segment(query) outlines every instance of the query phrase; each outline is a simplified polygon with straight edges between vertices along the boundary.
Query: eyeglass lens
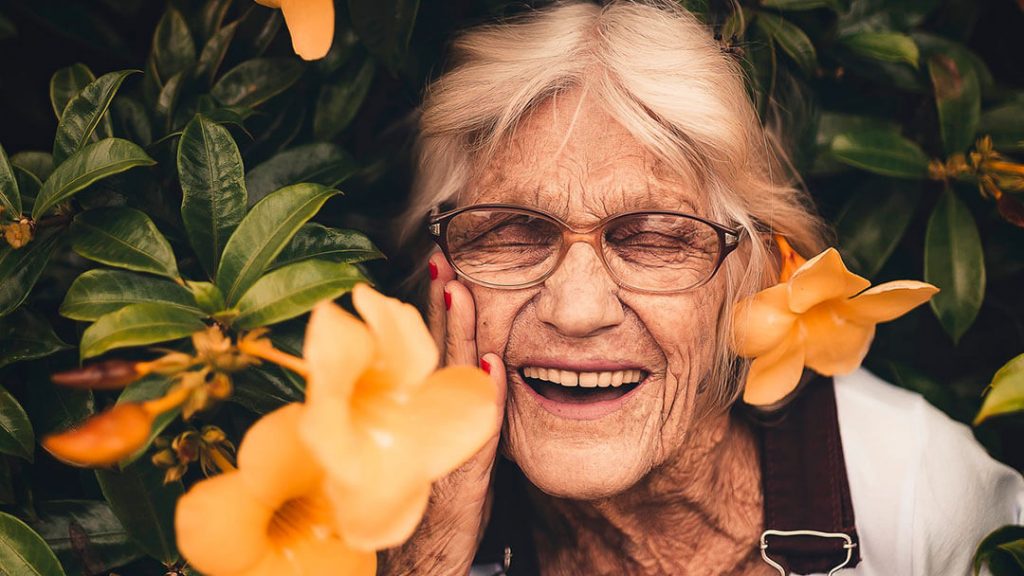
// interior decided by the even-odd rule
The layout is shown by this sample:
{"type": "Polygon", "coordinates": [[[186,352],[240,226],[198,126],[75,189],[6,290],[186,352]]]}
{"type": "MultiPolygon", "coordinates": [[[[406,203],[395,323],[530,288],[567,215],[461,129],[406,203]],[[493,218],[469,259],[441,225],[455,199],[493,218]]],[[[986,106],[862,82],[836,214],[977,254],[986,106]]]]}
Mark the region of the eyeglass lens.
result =
{"type": "MultiPolygon", "coordinates": [[[[702,283],[713,274],[721,250],[719,232],[707,223],[683,215],[641,214],[623,215],[605,224],[600,244],[604,259],[611,273],[620,284],[643,290],[656,291],[682,290],[702,283]]],[[[563,242],[562,227],[555,221],[535,214],[499,209],[477,209],[459,213],[449,221],[446,238],[450,257],[459,272],[472,280],[499,286],[518,286],[535,282],[550,272],[557,265],[563,242]]]]}

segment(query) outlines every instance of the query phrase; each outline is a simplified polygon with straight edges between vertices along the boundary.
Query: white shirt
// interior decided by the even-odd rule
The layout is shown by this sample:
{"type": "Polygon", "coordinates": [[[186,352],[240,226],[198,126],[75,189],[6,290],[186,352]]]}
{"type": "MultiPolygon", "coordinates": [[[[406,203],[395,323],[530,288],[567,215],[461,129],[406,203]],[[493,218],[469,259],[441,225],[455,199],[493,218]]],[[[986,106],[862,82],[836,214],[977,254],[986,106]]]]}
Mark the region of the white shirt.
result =
{"type": "Polygon", "coordinates": [[[1024,523],[1024,480],[1015,470],[992,459],[977,442],[968,427],[951,419],[918,395],[885,382],[862,368],[849,375],[835,377],[838,418],[857,529],[860,541],[862,561],[856,568],[838,572],[844,576],[966,576],[971,574],[971,563],[976,546],[989,532],[1004,525],[1024,523]]]}

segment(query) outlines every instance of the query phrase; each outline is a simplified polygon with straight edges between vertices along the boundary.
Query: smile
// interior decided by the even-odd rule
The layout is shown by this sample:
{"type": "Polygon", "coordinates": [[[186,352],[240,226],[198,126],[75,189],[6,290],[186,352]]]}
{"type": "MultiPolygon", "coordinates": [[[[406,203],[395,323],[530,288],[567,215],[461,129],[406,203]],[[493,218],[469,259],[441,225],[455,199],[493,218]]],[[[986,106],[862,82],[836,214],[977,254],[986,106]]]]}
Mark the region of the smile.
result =
{"type": "Polygon", "coordinates": [[[599,418],[617,410],[625,401],[649,376],[648,372],[638,368],[627,368],[611,370],[574,370],[562,367],[527,365],[516,371],[524,385],[532,391],[539,404],[551,413],[564,418],[587,420],[599,418]]]}

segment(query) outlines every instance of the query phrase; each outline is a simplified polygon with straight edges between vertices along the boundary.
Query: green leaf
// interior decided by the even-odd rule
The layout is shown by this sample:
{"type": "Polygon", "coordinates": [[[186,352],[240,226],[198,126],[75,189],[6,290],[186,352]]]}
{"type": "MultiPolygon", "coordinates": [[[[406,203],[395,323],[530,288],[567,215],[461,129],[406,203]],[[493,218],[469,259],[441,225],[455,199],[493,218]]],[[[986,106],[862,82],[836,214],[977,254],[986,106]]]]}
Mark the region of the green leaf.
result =
{"type": "Polygon", "coordinates": [[[55,500],[36,503],[37,517],[31,521],[31,525],[44,539],[64,567],[74,574],[104,574],[140,558],[144,555],[130,538],[122,525],[106,502],[89,500],[55,500]]]}
{"type": "Polygon", "coordinates": [[[304,401],[304,388],[300,386],[298,382],[287,377],[279,367],[266,364],[245,370],[233,375],[234,390],[229,400],[256,414],[266,414],[288,403],[304,401]]]}
{"type": "Polygon", "coordinates": [[[929,158],[917,144],[889,130],[865,129],[836,135],[831,144],[831,153],[837,160],[855,167],[886,176],[911,179],[923,179],[927,177],[929,158]]]}
{"type": "Polygon", "coordinates": [[[207,0],[199,12],[194,16],[192,28],[196,30],[198,37],[205,40],[211,38],[221,27],[224,19],[232,3],[232,0],[207,0]]]}
{"type": "Polygon", "coordinates": [[[812,75],[817,67],[817,56],[813,43],[801,29],[787,20],[779,16],[763,12],[758,12],[754,23],[769,37],[774,40],[783,51],[808,75],[812,75]]]}
{"type": "Polygon", "coordinates": [[[264,197],[269,193],[289,185],[308,182],[334,187],[352,176],[359,168],[354,159],[340,147],[331,143],[322,142],[303,145],[281,152],[250,170],[246,176],[246,186],[248,190],[250,206],[264,197]]]}
{"type": "Polygon", "coordinates": [[[85,64],[77,63],[68,67],[60,69],[51,77],[49,88],[49,94],[52,108],[57,120],[59,121],[66,106],[79,92],[96,79],[91,70],[85,64]]]}
{"type": "Polygon", "coordinates": [[[10,157],[10,162],[13,166],[21,168],[31,173],[38,179],[42,181],[49,177],[52,172],[54,167],[52,155],[48,152],[38,151],[22,151],[10,157]]]}
{"type": "Polygon", "coordinates": [[[300,261],[310,259],[317,259],[340,263],[356,263],[385,257],[363,233],[351,230],[331,228],[315,223],[306,223],[296,234],[274,263],[273,268],[279,268],[300,261]]]}
{"type": "Polygon", "coordinates": [[[202,315],[178,307],[160,303],[142,303],[130,305],[103,316],[85,330],[82,336],[80,354],[83,359],[96,356],[112,349],[133,346],[139,346],[183,338],[206,327],[201,320],[202,315]]]}
{"type": "MultiPolygon", "coordinates": [[[[151,374],[127,386],[118,397],[117,404],[129,402],[142,402],[159,398],[167,394],[171,386],[176,380],[170,377],[158,374],[151,374]]],[[[178,407],[162,413],[157,416],[154,421],[146,441],[135,452],[119,462],[120,469],[125,469],[135,462],[147,452],[152,443],[181,413],[182,408],[178,407]]]]}
{"type": "Polygon", "coordinates": [[[1021,354],[1002,366],[995,374],[989,386],[981,408],[974,420],[974,426],[979,424],[991,417],[1024,411],[1024,354],[1021,354]]]}
{"type": "Polygon", "coordinates": [[[157,117],[163,121],[164,130],[171,133],[175,127],[175,111],[182,92],[185,86],[186,73],[182,72],[171,77],[163,86],[158,95],[155,112],[157,117]]]}
{"type": "Polygon", "coordinates": [[[4,388],[0,386],[0,454],[7,454],[32,461],[34,449],[34,435],[32,427],[27,415],[22,407],[14,397],[4,388]]]}
{"type": "Polygon", "coordinates": [[[98,133],[102,136],[111,136],[113,131],[107,111],[113,98],[126,77],[138,71],[125,70],[106,74],[88,85],[69,101],[61,116],[54,141],[53,160],[58,165],[71,155],[80,150],[92,139],[102,121],[107,125],[98,133]]]}
{"type": "Polygon", "coordinates": [[[903,237],[905,231],[915,213],[920,196],[920,189],[915,185],[892,180],[880,182],[872,178],[865,186],[858,188],[843,208],[836,224],[843,259],[857,273],[870,279],[877,275],[903,237]]]}
{"type": "Polygon", "coordinates": [[[979,574],[983,564],[989,561],[993,555],[999,553],[998,548],[1001,544],[1018,541],[1024,538],[1024,526],[1011,525],[1007,525],[995,530],[985,537],[978,546],[973,561],[973,572],[975,576],[979,574]]]}
{"type": "Polygon", "coordinates": [[[115,134],[119,136],[147,147],[152,141],[152,128],[147,111],[139,101],[135,99],[122,94],[115,98],[111,107],[111,113],[113,120],[115,134]]]}
{"type": "Polygon", "coordinates": [[[197,314],[202,312],[196,305],[189,290],[175,283],[147,276],[119,270],[95,269],[86,272],[77,277],[69,289],[60,308],[60,314],[69,318],[86,321],[95,321],[100,317],[132,304],[151,302],[157,302],[171,306],[175,306],[197,314]]]}
{"type": "Polygon", "coordinates": [[[366,282],[360,271],[354,266],[319,260],[306,260],[273,271],[260,278],[245,294],[238,303],[239,316],[235,319],[233,325],[240,329],[246,330],[277,323],[292,318],[308,311],[317,303],[323,300],[333,299],[349,291],[357,282],[366,282]]]}
{"type": "Polygon", "coordinates": [[[348,0],[348,8],[354,30],[368,50],[395,74],[405,57],[414,27],[420,0],[348,0]]]}
{"type": "Polygon", "coordinates": [[[1024,99],[998,106],[986,111],[981,115],[977,129],[977,133],[991,135],[996,150],[1024,150],[1024,99]]]}
{"type": "Polygon", "coordinates": [[[256,204],[241,222],[227,243],[216,276],[216,283],[223,292],[229,306],[234,306],[243,295],[273,262],[303,224],[319,211],[328,198],[340,192],[317,184],[298,184],[275,191],[256,204]]]}
{"type": "Polygon", "coordinates": [[[930,300],[930,305],[946,331],[956,343],[974,321],[984,299],[986,276],[983,251],[976,224],[966,205],[957,197],[952,189],[947,187],[941,196],[929,219],[925,240],[924,279],[942,290],[930,300]]]}
{"type": "Polygon", "coordinates": [[[169,566],[178,560],[173,523],[175,503],[184,492],[180,482],[163,485],[163,471],[147,462],[138,462],[119,472],[104,469],[96,470],[96,477],[102,492],[113,512],[134,542],[147,554],[169,566]]]}
{"type": "Polygon", "coordinates": [[[171,78],[180,73],[184,72],[196,63],[195,45],[187,24],[180,12],[173,7],[169,7],[160,20],[154,34],[151,55],[159,81],[164,84],[171,78]]]}
{"type": "MultiPolygon", "coordinates": [[[[95,412],[95,399],[92,390],[70,388],[57,385],[41,377],[30,385],[23,404],[38,438],[53,433],[62,432],[79,425],[95,412]]],[[[43,368],[44,373],[49,371],[43,368]]]]}
{"type": "Polygon", "coordinates": [[[20,193],[23,212],[31,212],[31,209],[42,186],[42,184],[34,174],[16,165],[12,165],[14,174],[20,193]]]}
{"type": "Polygon", "coordinates": [[[35,239],[22,249],[14,250],[8,245],[0,246],[0,306],[0,317],[10,313],[24,302],[49,260],[60,240],[60,234],[56,231],[38,234],[35,239]]]}
{"type": "Polygon", "coordinates": [[[15,576],[65,576],[65,572],[45,541],[22,521],[8,513],[0,512],[0,532],[3,536],[0,540],[0,573],[15,576]]]}
{"type": "Polygon", "coordinates": [[[178,173],[183,193],[181,213],[190,242],[204,267],[212,275],[216,272],[225,245],[245,213],[247,201],[243,163],[237,147],[228,130],[201,115],[197,115],[186,127],[179,141],[177,156],[178,173]]]}
{"type": "Polygon", "coordinates": [[[175,257],[169,243],[146,214],[133,208],[121,207],[92,209],[76,216],[70,228],[72,247],[82,257],[116,267],[164,276],[174,280],[179,278],[175,257]]]}
{"type": "Polygon", "coordinates": [[[828,8],[835,12],[841,13],[844,9],[838,0],[763,0],[759,3],[762,7],[771,8],[784,11],[800,11],[821,8],[828,8]]]}
{"type": "Polygon", "coordinates": [[[292,86],[302,75],[305,67],[298,61],[291,58],[256,58],[241,63],[224,74],[211,89],[211,94],[224,105],[233,106],[255,107],[292,86]]]}
{"type": "Polygon", "coordinates": [[[332,140],[347,127],[356,115],[367,95],[374,76],[373,60],[366,58],[359,67],[350,68],[338,81],[322,85],[316,104],[313,125],[315,139],[325,141],[332,140]]]}
{"type": "Polygon", "coordinates": [[[934,89],[940,124],[940,130],[945,152],[949,154],[966,152],[973,142],[980,117],[981,105],[981,93],[978,77],[973,67],[963,56],[955,52],[947,54],[934,54],[928,60],[928,68],[934,89]]]}
{"type": "Polygon", "coordinates": [[[76,193],[99,180],[135,167],[156,164],[137,144],[117,138],[109,138],[88,145],[61,163],[45,181],[33,208],[32,218],[37,220],[54,206],[69,199],[76,193]]]}
{"type": "Polygon", "coordinates": [[[196,77],[203,78],[208,82],[212,84],[240,23],[236,21],[218,30],[206,43],[199,57],[195,72],[196,77]]]}
{"type": "Polygon", "coordinates": [[[0,144],[0,221],[9,220],[16,220],[20,218],[22,210],[21,201],[21,195],[15,175],[4,148],[0,144]]]}
{"type": "Polygon", "coordinates": [[[226,306],[223,295],[217,286],[209,282],[201,282],[187,281],[186,283],[196,305],[203,311],[211,315],[216,314],[225,310],[226,306]]]}
{"type": "Polygon", "coordinates": [[[54,332],[49,323],[40,315],[22,307],[11,314],[0,318],[0,367],[6,366],[13,363],[45,357],[61,350],[69,348],[54,332]]]}
{"type": "Polygon", "coordinates": [[[838,43],[854,54],[867,58],[884,62],[907,63],[916,69],[919,65],[920,53],[917,45],[910,36],[894,32],[860,32],[838,38],[838,43]]]}

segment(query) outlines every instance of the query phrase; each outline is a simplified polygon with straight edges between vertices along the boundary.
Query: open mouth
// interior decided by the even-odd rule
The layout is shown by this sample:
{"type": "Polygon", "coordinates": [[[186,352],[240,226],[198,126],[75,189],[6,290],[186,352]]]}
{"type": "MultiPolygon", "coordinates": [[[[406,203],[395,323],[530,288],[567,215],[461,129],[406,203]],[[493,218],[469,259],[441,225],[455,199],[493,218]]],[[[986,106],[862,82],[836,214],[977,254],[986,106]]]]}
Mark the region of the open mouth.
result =
{"type": "Polygon", "coordinates": [[[551,401],[568,404],[587,404],[619,399],[638,387],[648,376],[648,372],[638,369],[592,372],[582,372],[553,368],[526,366],[519,369],[519,374],[525,383],[539,395],[551,401]]]}

